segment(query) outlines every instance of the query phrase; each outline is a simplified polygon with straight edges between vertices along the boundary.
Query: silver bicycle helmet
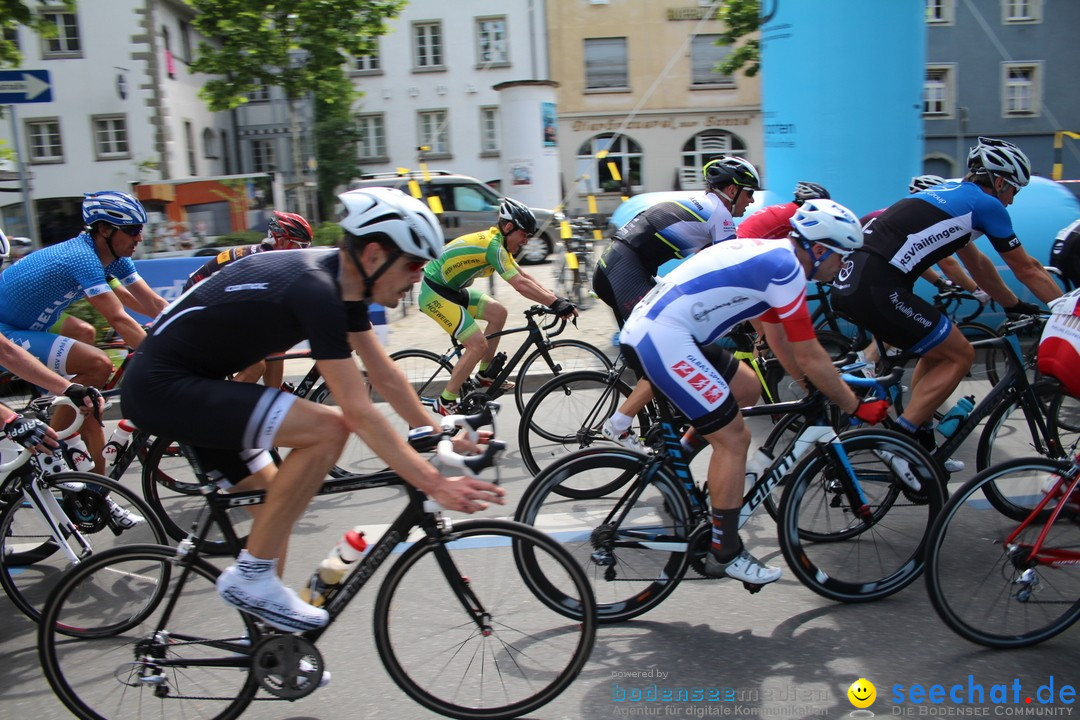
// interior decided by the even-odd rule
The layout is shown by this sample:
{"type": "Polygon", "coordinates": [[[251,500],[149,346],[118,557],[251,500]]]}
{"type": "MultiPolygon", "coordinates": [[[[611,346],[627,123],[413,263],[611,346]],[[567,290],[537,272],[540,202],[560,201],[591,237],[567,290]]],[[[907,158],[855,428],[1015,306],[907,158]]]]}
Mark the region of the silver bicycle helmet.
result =
{"type": "Polygon", "coordinates": [[[971,148],[968,157],[968,169],[973,172],[985,172],[1002,178],[1017,189],[1024,187],[1029,183],[1031,176],[1031,165],[1026,155],[1015,145],[1007,141],[979,136],[977,145],[971,148]]]}
{"type": "Polygon", "coordinates": [[[339,224],[350,235],[360,238],[376,235],[393,244],[406,254],[433,260],[438,258],[443,248],[444,237],[437,218],[431,210],[421,201],[396,189],[384,187],[373,187],[349,191],[337,196],[344,206],[345,214],[339,224]]]}
{"type": "Polygon", "coordinates": [[[916,176],[911,179],[909,186],[909,193],[914,193],[931,188],[946,182],[945,178],[935,175],[926,174],[924,175],[916,176]]]}

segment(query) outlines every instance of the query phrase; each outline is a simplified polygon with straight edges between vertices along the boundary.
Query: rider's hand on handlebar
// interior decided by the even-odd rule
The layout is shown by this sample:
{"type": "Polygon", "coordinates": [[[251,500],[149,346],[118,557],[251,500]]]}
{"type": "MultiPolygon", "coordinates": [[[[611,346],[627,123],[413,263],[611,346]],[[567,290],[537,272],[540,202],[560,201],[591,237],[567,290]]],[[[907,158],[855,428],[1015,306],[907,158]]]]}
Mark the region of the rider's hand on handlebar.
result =
{"type": "Polygon", "coordinates": [[[984,291],[979,288],[977,288],[971,293],[974,297],[981,305],[986,306],[992,299],[990,295],[984,291]]]}
{"type": "Polygon", "coordinates": [[[84,415],[91,414],[98,423],[103,425],[101,413],[104,409],[104,399],[100,391],[96,388],[73,383],[62,393],[73,402],[78,410],[84,415]]]}
{"type": "Polygon", "coordinates": [[[959,286],[953,283],[945,277],[939,277],[937,281],[935,281],[934,285],[937,290],[942,293],[947,292],[958,291],[962,290],[959,286]]]}
{"type": "Polygon", "coordinates": [[[568,298],[557,298],[549,307],[558,317],[565,317],[571,315],[575,318],[579,315],[577,308],[568,298]]]}
{"type": "Polygon", "coordinates": [[[882,421],[886,417],[889,407],[889,402],[883,399],[863,398],[860,401],[853,414],[853,416],[864,422],[871,424],[876,424],[882,421]]]}
{"type": "Polygon", "coordinates": [[[445,479],[438,488],[427,492],[428,496],[444,509],[469,513],[481,511],[487,508],[490,503],[505,505],[505,490],[499,486],[474,478],[460,476],[445,479]]]}
{"type": "Polygon", "coordinates": [[[15,414],[13,418],[9,419],[0,430],[10,439],[20,445],[33,451],[50,451],[58,447],[57,436],[56,432],[44,422],[33,416],[15,414]]]}
{"type": "Polygon", "coordinates": [[[1037,305],[1023,301],[1019,301],[1014,305],[1003,309],[1009,319],[1015,319],[1024,316],[1036,316],[1042,314],[1042,309],[1037,305]]]}
{"type": "Polygon", "coordinates": [[[491,431],[485,430],[480,430],[476,441],[471,440],[465,433],[453,438],[452,442],[454,451],[460,454],[469,455],[473,455],[481,453],[482,451],[480,446],[489,444],[494,439],[494,435],[491,431]]]}

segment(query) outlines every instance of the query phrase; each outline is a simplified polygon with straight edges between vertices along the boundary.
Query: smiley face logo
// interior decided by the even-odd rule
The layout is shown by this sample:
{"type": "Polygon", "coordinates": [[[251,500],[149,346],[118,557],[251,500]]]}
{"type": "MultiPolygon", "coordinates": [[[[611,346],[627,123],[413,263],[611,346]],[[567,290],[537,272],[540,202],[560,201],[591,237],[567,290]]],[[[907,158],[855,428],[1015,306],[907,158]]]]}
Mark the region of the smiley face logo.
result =
{"type": "Polygon", "coordinates": [[[859,708],[866,708],[873,704],[876,698],[876,688],[872,683],[864,678],[860,678],[853,683],[849,688],[847,693],[849,700],[854,707],[859,708]]]}

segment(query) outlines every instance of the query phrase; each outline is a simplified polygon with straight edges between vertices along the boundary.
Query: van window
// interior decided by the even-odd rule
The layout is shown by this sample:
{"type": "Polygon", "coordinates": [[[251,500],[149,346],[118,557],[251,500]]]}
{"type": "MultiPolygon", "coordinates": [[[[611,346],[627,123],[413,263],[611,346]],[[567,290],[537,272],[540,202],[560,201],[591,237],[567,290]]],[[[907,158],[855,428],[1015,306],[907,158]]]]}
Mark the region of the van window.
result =
{"type": "Polygon", "coordinates": [[[453,189],[453,201],[455,210],[465,212],[472,212],[493,211],[498,208],[494,203],[494,197],[488,197],[484,194],[475,186],[455,186],[453,189]]]}

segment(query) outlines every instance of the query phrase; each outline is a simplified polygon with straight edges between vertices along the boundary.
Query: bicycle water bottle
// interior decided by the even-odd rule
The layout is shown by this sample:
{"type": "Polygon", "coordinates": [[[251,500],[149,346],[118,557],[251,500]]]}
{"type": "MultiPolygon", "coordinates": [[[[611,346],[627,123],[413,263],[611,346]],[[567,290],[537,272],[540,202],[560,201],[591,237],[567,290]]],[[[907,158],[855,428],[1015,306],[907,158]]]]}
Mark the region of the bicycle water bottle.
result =
{"type": "Polygon", "coordinates": [[[745,477],[746,487],[751,487],[760,479],[772,464],[775,459],[764,450],[759,448],[747,461],[745,471],[745,477]]]}
{"type": "Polygon", "coordinates": [[[969,395],[961,398],[945,415],[937,425],[937,429],[944,437],[951,437],[970,414],[975,405],[975,397],[969,395]]]}
{"type": "Polygon", "coordinates": [[[134,425],[125,419],[121,419],[116,428],[103,448],[103,454],[106,472],[114,466],[129,444],[132,433],[136,429],[134,425]]]}
{"type": "Polygon", "coordinates": [[[93,471],[94,467],[94,462],[85,443],[79,433],[75,433],[64,441],[67,447],[66,456],[71,469],[86,472],[93,471]]]}
{"type": "Polygon", "coordinates": [[[362,557],[367,547],[363,531],[358,526],[345,533],[342,539],[319,565],[309,581],[308,586],[300,590],[299,595],[301,599],[317,607],[324,605],[331,590],[340,584],[353,564],[362,557]]]}

